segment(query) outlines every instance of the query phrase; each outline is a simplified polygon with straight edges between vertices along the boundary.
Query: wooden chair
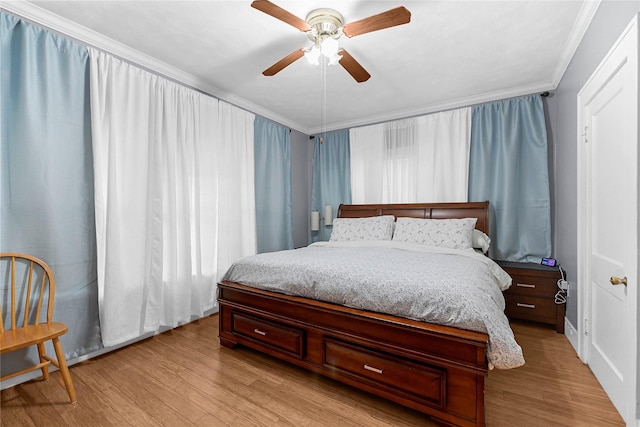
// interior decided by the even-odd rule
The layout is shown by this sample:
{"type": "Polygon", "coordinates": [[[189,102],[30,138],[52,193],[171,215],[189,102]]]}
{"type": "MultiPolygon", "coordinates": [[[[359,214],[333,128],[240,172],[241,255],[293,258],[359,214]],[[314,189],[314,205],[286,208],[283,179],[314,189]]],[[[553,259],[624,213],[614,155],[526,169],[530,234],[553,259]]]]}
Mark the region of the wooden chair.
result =
{"type": "Polygon", "coordinates": [[[40,363],[1,377],[1,381],[41,368],[44,381],[49,377],[48,367],[50,363],[59,368],[71,402],[76,403],[75,392],[62,347],[59,341],[59,337],[69,331],[67,325],[59,322],[52,322],[55,292],[55,281],[54,276],[49,266],[38,258],[24,254],[8,252],[0,254],[0,259],[3,265],[1,270],[5,279],[10,281],[10,287],[0,288],[2,304],[0,308],[0,354],[3,354],[36,345],[38,349],[40,363]],[[45,353],[45,342],[51,340],[58,360],[45,353]],[[4,326],[4,311],[10,309],[10,325],[4,326]],[[25,302],[17,304],[16,299],[25,302]],[[20,318],[23,322],[19,326],[20,318]]]}

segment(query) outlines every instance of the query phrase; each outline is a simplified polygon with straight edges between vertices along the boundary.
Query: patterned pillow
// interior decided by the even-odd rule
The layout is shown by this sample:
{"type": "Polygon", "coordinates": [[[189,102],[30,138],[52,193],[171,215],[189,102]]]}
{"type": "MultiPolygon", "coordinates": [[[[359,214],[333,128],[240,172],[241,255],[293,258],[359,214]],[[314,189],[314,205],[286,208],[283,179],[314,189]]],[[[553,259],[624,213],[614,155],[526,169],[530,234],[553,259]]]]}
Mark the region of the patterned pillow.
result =
{"type": "Polygon", "coordinates": [[[349,241],[372,240],[391,240],[393,233],[394,215],[381,216],[362,218],[338,218],[334,219],[332,233],[329,241],[349,241]]]}
{"type": "Polygon", "coordinates": [[[398,218],[393,239],[395,241],[418,243],[427,245],[457,249],[467,249],[472,247],[472,235],[477,219],[475,218],[451,219],[428,219],[406,218],[398,218]]]}

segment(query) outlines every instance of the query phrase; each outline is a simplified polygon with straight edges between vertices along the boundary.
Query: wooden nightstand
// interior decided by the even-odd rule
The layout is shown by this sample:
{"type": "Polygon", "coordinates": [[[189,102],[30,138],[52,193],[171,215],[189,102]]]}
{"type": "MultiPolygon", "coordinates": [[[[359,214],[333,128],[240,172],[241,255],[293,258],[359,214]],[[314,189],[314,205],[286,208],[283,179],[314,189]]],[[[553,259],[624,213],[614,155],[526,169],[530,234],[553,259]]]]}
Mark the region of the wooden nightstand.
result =
{"type": "Polygon", "coordinates": [[[555,296],[559,290],[557,283],[561,276],[559,269],[555,267],[549,267],[538,264],[496,261],[513,279],[512,285],[504,294],[506,304],[505,313],[509,319],[521,319],[554,325],[558,333],[564,333],[564,321],[566,304],[555,304],[555,296]]]}

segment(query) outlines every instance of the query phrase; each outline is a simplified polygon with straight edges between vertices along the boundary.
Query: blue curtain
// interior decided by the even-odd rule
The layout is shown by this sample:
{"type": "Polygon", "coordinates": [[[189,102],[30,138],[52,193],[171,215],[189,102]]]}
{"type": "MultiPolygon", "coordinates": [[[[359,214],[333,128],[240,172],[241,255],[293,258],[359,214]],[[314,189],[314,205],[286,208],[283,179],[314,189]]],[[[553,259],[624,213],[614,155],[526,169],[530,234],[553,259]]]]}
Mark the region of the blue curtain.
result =
{"type": "Polygon", "coordinates": [[[291,177],[290,132],[288,128],[261,117],[256,117],[254,123],[255,190],[256,208],[257,246],[258,253],[290,249],[294,248],[291,177]]]}
{"type": "Polygon", "coordinates": [[[541,258],[551,256],[551,236],[550,203],[546,128],[542,101],[539,95],[531,95],[473,107],[472,118],[469,187],[469,201],[489,200],[491,207],[490,233],[492,241],[489,255],[495,259],[539,263],[541,258]]]}
{"type": "MultiPolygon", "coordinates": [[[[326,133],[321,137],[315,136],[313,161],[311,211],[319,211],[322,217],[324,213],[324,207],[328,205],[332,206],[333,216],[335,218],[339,204],[351,204],[350,154],[349,133],[348,129],[326,133]]],[[[314,242],[329,239],[331,232],[331,226],[327,226],[321,222],[319,231],[311,231],[310,241],[314,242]]]]}
{"type": "MultiPolygon", "coordinates": [[[[101,345],[98,316],[93,181],[88,76],[88,53],[85,47],[0,11],[0,90],[2,94],[0,104],[0,216],[0,251],[25,252],[42,259],[52,267],[56,281],[54,320],[66,323],[70,331],[60,338],[68,359],[100,349],[101,345]]],[[[2,373],[26,366],[25,360],[38,361],[37,351],[32,350],[5,354],[1,359],[2,373]]]]}

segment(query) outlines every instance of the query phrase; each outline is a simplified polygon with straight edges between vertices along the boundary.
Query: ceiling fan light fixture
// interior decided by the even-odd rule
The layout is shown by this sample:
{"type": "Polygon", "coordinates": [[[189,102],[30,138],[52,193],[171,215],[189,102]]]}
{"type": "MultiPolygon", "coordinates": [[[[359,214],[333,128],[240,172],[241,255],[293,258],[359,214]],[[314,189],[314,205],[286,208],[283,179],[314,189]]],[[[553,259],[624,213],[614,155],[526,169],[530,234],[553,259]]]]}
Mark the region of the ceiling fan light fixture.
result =
{"type": "Polygon", "coordinates": [[[342,56],[337,53],[336,53],[327,59],[329,59],[328,65],[337,65],[342,57],[342,56]]]}
{"type": "Polygon", "coordinates": [[[331,58],[337,54],[339,47],[338,41],[332,37],[326,37],[321,43],[321,50],[322,54],[328,58],[331,58]]]}
{"type": "Polygon", "coordinates": [[[319,65],[319,60],[321,53],[320,49],[315,45],[314,45],[309,48],[305,49],[305,51],[304,55],[308,62],[312,65],[319,65]]]}

